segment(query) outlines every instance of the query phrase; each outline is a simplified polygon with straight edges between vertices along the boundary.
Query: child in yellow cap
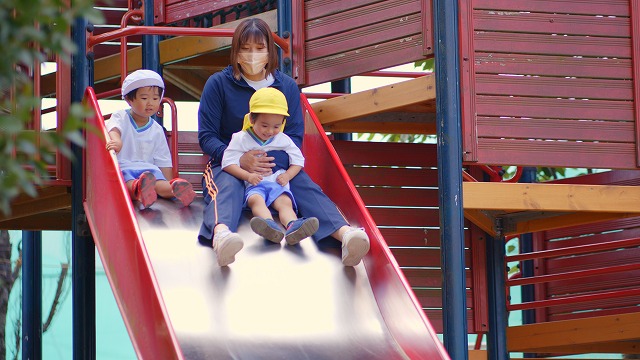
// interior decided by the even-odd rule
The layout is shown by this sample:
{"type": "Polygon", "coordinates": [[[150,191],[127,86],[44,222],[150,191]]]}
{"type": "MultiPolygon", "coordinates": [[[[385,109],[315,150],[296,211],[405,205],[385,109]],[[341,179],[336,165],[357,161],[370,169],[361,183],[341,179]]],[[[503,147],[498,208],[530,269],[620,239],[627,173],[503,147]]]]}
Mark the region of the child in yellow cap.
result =
{"type": "MultiPolygon", "coordinates": [[[[248,128],[233,134],[231,141],[224,153],[221,165],[223,170],[240,179],[245,181],[245,205],[251,209],[254,216],[250,222],[252,230],[272,242],[279,243],[284,237],[289,245],[294,245],[315,233],[319,226],[317,218],[298,218],[296,214],[296,205],[294,197],[289,188],[289,181],[295,177],[304,166],[304,158],[300,150],[294,143],[291,138],[281,131],[288,113],[288,106],[284,94],[275,88],[267,87],[257,90],[252,96],[249,103],[249,112],[245,117],[245,123],[249,124],[248,128]],[[240,158],[245,152],[258,149],[268,152],[274,150],[283,150],[289,155],[289,169],[280,169],[268,176],[248,172],[240,167],[240,158]],[[285,232],[272,217],[269,207],[277,211],[280,222],[286,225],[285,232]]],[[[217,246],[216,251],[223,251],[223,244],[217,246]]]]}

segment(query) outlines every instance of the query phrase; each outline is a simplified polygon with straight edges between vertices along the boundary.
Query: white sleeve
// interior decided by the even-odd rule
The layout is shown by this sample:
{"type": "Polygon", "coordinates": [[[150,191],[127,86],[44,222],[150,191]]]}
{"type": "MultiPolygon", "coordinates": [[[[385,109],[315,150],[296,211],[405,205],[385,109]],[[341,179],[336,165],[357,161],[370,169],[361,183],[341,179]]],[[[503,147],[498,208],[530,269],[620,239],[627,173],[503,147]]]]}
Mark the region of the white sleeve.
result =
{"type": "Polygon", "coordinates": [[[232,139],[224,152],[221,164],[221,168],[223,169],[228,166],[234,164],[240,166],[240,157],[246,152],[242,144],[243,134],[242,130],[241,132],[237,132],[232,135],[232,139]]]}
{"type": "Polygon", "coordinates": [[[154,122],[154,142],[153,163],[160,168],[165,168],[172,167],[172,160],[171,155],[165,134],[163,128],[158,124],[154,122]]]}
{"type": "Polygon", "coordinates": [[[295,144],[289,136],[286,136],[286,137],[288,141],[288,145],[286,149],[285,150],[289,156],[290,165],[297,165],[303,167],[304,167],[305,159],[301,151],[295,144]]]}
{"type": "Polygon", "coordinates": [[[122,110],[120,110],[113,113],[112,114],[110,118],[106,121],[105,125],[107,132],[109,132],[114,129],[118,129],[121,133],[123,132],[122,123],[123,119],[127,119],[128,120],[127,116],[126,111],[122,110]]]}

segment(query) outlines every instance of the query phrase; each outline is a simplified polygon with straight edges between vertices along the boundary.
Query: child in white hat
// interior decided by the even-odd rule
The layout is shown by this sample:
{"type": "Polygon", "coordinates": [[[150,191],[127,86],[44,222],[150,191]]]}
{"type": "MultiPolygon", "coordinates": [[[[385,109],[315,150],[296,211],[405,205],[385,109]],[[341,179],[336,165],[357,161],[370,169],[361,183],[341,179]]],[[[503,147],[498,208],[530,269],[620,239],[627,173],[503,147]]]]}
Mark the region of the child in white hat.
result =
{"type": "MultiPolygon", "coordinates": [[[[312,235],[317,231],[319,224],[317,218],[297,218],[295,200],[289,188],[289,181],[295,177],[304,166],[304,158],[300,150],[289,137],[281,131],[288,113],[288,106],[284,94],[275,88],[268,87],[257,90],[252,96],[249,103],[250,113],[245,116],[245,129],[234,134],[223,156],[221,164],[223,170],[245,181],[245,204],[251,209],[254,216],[250,223],[254,232],[273,242],[279,243],[284,237],[289,245],[294,245],[303,239],[312,235]],[[268,152],[274,150],[282,150],[288,153],[290,164],[289,169],[281,169],[268,176],[248,172],[240,167],[240,158],[246,151],[258,149],[268,152]],[[285,230],[273,219],[269,207],[277,211],[280,222],[285,225],[285,230]]],[[[224,254],[223,242],[217,240],[225,238],[228,234],[220,233],[214,239],[214,248],[218,253],[218,257],[229,258],[224,254]]],[[[235,245],[236,252],[241,249],[235,245]]]]}
{"type": "Polygon", "coordinates": [[[155,202],[158,196],[169,199],[176,198],[185,206],[189,206],[196,196],[190,183],[183,179],[177,178],[167,181],[173,177],[172,160],[163,127],[153,120],[152,116],[158,112],[164,92],[164,83],[159,74],[150,70],[137,70],[127,76],[122,85],[122,98],[130,105],[130,109],[122,110],[113,113],[106,125],[110,138],[107,142],[106,150],[113,150],[117,153],[118,162],[126,184],[132,199],[140,202],[143,208],[148,208],[155,202]]]}

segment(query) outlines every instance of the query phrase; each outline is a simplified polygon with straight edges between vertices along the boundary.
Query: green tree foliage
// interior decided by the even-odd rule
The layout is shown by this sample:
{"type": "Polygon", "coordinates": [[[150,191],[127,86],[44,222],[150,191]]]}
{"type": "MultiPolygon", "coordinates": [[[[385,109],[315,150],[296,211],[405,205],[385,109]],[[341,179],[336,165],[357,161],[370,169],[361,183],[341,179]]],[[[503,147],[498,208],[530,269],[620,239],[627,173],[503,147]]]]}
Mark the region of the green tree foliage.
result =
{"type": "MultiPolygon", "coordinates": [[[[27,130],[35,112],[41,110],[41,99],[33,93],[33,68],[59,54],[66,62],[78,49],[67,34],[75,18],[84,17],[94,23],[102,22],[102,14],[93,8],[93,0],[73,0],[72,5],[62,0],[2,0],[0,4],[0,53],[2,57],[0,64],[0,213],[10,214],[10,201],[21,193],[36,196],[36,185],[41,184],[47,175],[46,165],[55,162],[54,149],[60,149],[65,156],[72,158],[67,143],[83,144],[79,131],[85,112],[80,104],[73,104],[62,132],[44,131],[39,136],[33,131],[27,130]]],[[[64,86],[65,90],[70,91],[70,86],[64,86]]]]}

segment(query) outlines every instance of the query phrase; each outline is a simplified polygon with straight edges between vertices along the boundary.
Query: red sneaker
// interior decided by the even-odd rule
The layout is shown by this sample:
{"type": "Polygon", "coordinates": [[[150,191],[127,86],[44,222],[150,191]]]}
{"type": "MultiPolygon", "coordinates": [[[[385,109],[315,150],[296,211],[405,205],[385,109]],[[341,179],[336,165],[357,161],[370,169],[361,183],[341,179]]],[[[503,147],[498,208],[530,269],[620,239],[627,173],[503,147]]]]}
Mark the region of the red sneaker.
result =
{"type": "Polygon", "coordinates": [[[157,199],[157,194],[155,189],[156,177],[152,172],[147,171],[142,173],[138,179],[134,180],[133,186],[133,191],[135,199],[139,201],[143,206],[145,208],[149,208],[157,199]]]}
{"type": "Polygon", "coordinates": [[[192,185],[187,181],[183,179],[179,178],[175,178],[170,181],[172,188],[173,193],[176,198],[182,202],[183,206],[189,206],[193,201],[196,196],[196,194],[193,189],[192,185]]]}

